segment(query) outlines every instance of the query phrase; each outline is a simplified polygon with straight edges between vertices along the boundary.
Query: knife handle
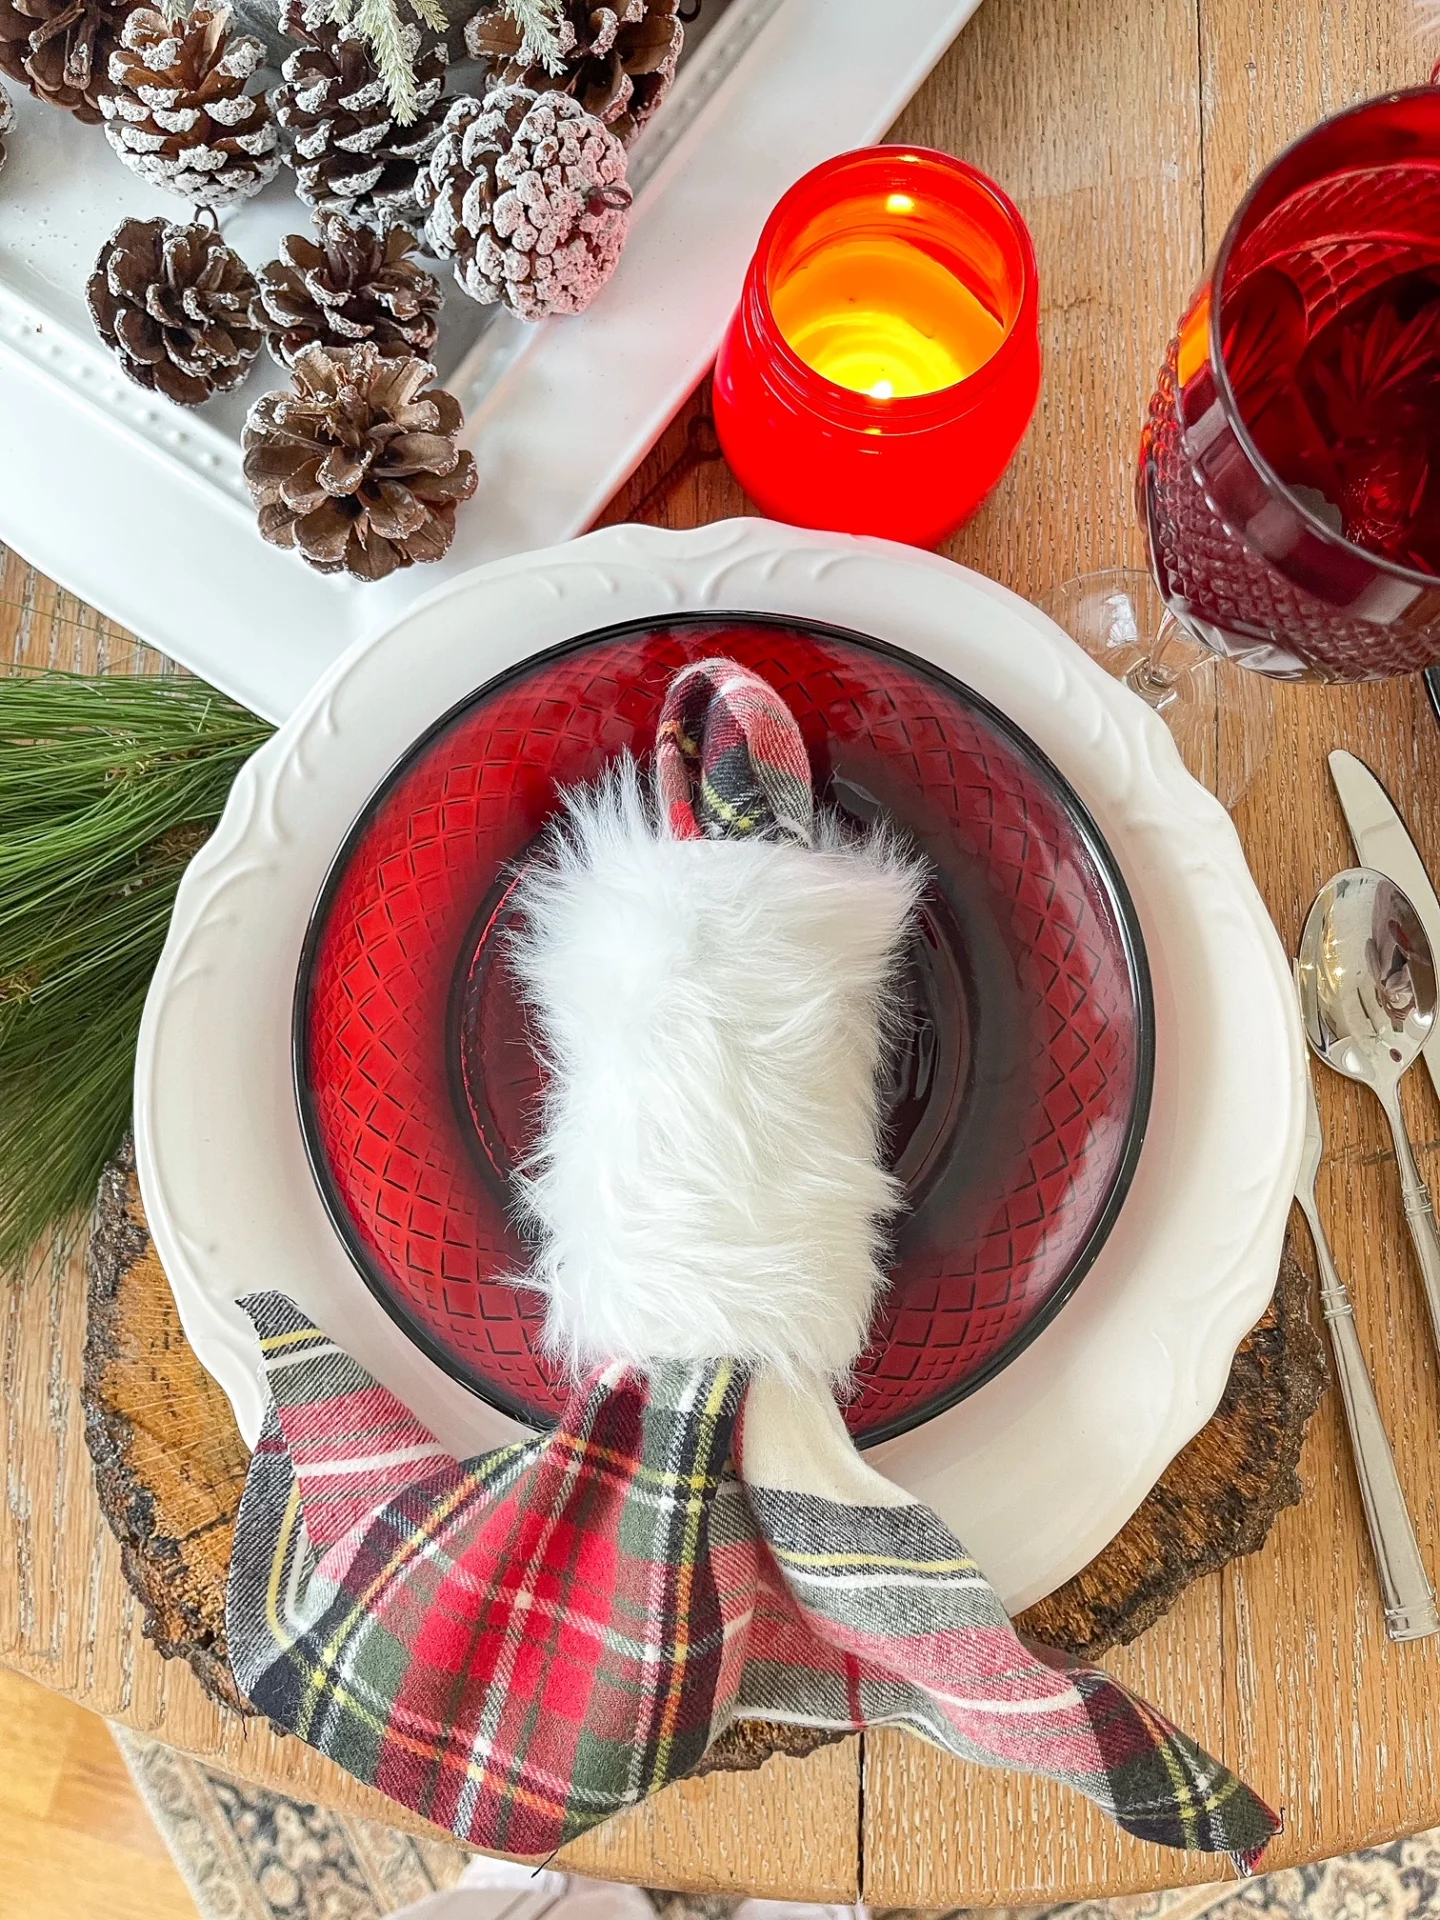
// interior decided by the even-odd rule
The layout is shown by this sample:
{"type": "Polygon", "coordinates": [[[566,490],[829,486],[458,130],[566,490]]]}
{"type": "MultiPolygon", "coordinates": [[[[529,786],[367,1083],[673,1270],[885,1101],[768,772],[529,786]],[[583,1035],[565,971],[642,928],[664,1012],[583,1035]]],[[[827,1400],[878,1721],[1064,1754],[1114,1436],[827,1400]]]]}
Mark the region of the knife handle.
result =
{"type": "Polygon", "coordinates": [[[1440,1631],[1435,1595],[1423,1561],[1359,1339],[1348,1289],[1339,1275],[1311,1194],[1297,1196],[1310,1228],[1321,1276],[1320,1296],[1345,1411],[1356,1472],[1381,1586],[1387,1637],[1393,1641],[1418,1639],[1440,1631]]]}
{"type": "Polygon", "coordinates": [[[1418,1262],[1436,1350],[1440,1355],[1440,1243],[1431,1194],[1419,1171],[1399,1102],[1397,1086],[1378,1089],[1390,1126],[1400,1175],[1404,1214],[1418,1262]]]}

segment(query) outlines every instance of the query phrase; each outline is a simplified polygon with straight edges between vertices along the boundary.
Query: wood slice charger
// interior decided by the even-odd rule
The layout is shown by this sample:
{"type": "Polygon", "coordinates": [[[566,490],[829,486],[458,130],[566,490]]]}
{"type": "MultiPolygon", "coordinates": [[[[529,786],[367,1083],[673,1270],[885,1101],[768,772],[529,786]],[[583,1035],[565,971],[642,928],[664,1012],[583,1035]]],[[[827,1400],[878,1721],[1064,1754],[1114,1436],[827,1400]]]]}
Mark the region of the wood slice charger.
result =
{"type": "MultiPolygon", "coordinates": [[[[248,1456],[224,1394],[193,1355],[147,1227],[129,1145],[103,1176],[92,1226],[84,1390],[88,1444],[95,1464],[100,1503],[121,1544],[125,1575],[146,1608],[146,1631],[164,1656],[186,1658],[209,1695],[236,1713],[254,1713],[235,1685],[226,1656],[224,1588],[248,1456]]],[[[1262,1546],[1276,1514],[1302,1497],[1297,1467],[1304,1431],[1328,1380],[1324,1353],[1309,1314],[1310,1280],[1286,1247],[1272,1304],[1238,1350],[1221,1406],[1199,1435],[1180,1453],[1124,1529],[1088,1567],[1016,1621],[1026,1636],[1089,1659],[1134,1638],[1167,1611],[1191,1582],[1262,1546]]],[[[763,1723],[743,1723],[721,1736],[697,1771],[759,1767],[773,1752],[802,1756],[839,1734],[763,1723]]]]}

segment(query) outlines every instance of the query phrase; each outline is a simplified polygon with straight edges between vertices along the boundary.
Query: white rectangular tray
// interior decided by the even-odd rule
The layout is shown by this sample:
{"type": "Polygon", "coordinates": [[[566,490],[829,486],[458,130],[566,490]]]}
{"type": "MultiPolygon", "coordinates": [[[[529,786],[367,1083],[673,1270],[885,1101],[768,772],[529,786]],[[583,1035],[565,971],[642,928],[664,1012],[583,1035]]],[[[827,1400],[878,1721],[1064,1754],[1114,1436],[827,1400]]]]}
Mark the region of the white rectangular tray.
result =
{"type": "MultiPolygon", "coordinates": [[[[462,404],[482,480],[445,562],[400,573],[377,587],[319,575],[259,539],[240,473],[238,430],[251,399],[280,376],[266,360],[241,390],[190,413],[129,383],[92,332],[83,288],[103,240],[126,214],[185,218],[183,203],[135,179],[112,155],[100,131],[22,96],[0,186],[0,539],[90,603],[269,718],[284,718],[319,673],[356,638],[390,622],[418,594],[476,563],[572,537],[586,526],[648,450],[713,358],[763,222],[784,188],[823,158],[882,136],[979,0],[887,0],[879,33],[873,0],[731,0],[682,69],[670,99],[632,152],[631,173],[637,192],[628,247],[612,280],[584,316],[532,326],[470,304],[449,279],[437,367],[462,404]]],[[[268,191],[225,220],[226,237],[256,267],[305,219],[284,174],[268,191]]]]}

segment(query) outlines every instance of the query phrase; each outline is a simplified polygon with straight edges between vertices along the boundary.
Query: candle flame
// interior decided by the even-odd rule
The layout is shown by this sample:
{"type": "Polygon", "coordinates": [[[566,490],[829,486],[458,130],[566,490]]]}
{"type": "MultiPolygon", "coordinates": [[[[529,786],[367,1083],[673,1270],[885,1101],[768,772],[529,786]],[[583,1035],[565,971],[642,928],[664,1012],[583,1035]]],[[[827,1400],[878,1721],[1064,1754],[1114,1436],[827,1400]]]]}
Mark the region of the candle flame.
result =
{"type": "Polygon", "coordinates": [[[802,360],[827,379],[886,405],[953,385],[990,359],[1004,338],[1004,324],[950,267],[902,237],[899,222],[890,233],[843,235],[814,252],[773,290],[774,311],[785,339],[802,360]]]}
{"type": "Polygon", "coordinates": [[[900,192],[894,192],[889,195],[886,202],[886,208],[888,212],[896,214],[909,213],[915,211],[915,202],[911,196],[900,192]]]}

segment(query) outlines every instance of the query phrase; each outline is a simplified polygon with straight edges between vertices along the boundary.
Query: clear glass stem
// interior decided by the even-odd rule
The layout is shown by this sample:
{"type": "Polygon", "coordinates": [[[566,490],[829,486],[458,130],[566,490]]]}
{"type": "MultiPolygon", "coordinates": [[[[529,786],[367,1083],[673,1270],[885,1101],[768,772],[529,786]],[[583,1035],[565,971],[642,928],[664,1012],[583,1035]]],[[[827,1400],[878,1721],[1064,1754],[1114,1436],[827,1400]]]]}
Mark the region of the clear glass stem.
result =
{"type": "Polygon", "coordinates": [[[1185,667],[1172,663],[1176,650],[1173,642],[1189,638],[1171,612],[1167,610],[1160,622],[1149,650],[1127,668],[1122,677],[1125,684],[1156,711],[1161,711],[1176,700],[1178,684],[1185,667]],[[1172,661],[1165,659],[1168,650],[1172,661]]]}
{"type": "Polygon", "coordinates": [[[1190,633],[1184,620],[1171,613],[1147,569],[1108,569],[1064,582],[1046,596],[1045,609],[1111,676],[1119,680],[1164,720],[1190,773],[1231,808],[1245,792],[1268,753],[1272,728],[1269,682],[1257,673],[1245,673],[1223,661],[1190,633]]]}

